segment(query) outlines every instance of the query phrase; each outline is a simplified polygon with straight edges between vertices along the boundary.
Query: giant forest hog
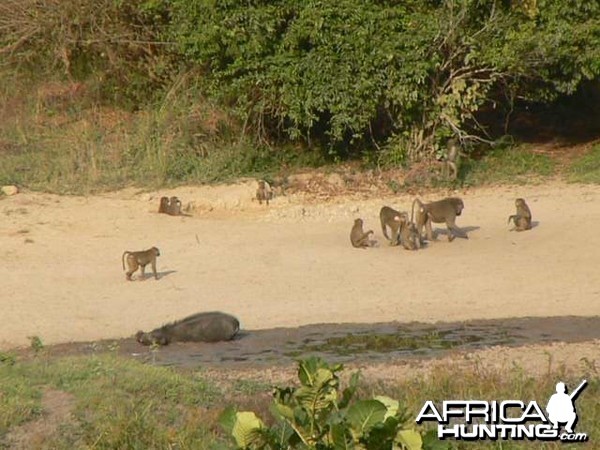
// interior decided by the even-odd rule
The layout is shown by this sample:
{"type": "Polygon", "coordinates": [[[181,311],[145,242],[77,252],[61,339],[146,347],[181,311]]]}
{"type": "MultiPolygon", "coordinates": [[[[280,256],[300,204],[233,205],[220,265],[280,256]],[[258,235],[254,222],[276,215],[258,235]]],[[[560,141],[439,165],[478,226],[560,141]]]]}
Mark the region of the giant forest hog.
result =
{"type": "Polygon", "coordinates": [[[220,312],[206,312],[192,315],[181,320],[167,324],[148,333],[141,331],[136,332],[136,340],[143,345],[150,345],[154,343],[161,345],[167,345],[173,342],[214,342],[231,340],[239,331],[239,323],[238,319],[228,314],[220,312]]]}

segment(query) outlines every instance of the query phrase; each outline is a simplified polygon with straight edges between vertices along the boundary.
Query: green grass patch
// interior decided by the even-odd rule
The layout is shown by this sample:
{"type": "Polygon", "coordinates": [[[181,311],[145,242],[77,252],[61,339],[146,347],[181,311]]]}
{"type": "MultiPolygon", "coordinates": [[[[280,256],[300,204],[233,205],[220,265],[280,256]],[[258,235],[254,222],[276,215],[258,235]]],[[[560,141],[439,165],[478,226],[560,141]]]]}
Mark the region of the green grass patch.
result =
{"type": "Polygon", "coordinates": [[[321,352],[344,356],[371,352],[376,353],[395,353],[399,352],[424,353],[437,350],[446,350],[454,348],[464,348],[471,344],[498,345],[506,345],[514,342],[514,337],[509,335],[506,330],[499,329],[492,333],[488,332],[484,334],[478,333],[461,332],[461,330],[445,330],[427,329],[419,331],[411,331],[400,328],[394,333],[356,333],[328,338],[323,342],[306,344],[296,352],[290,352],[287,356],[298,356],[304,353],[321,352]]]}
{"type": "Polygon", "coordinates": [[[41,410],[40,400],[42,390],[47,386],[73,394],[76,400],[74,420],[59,428],[57,433],[45,442],[46,448],[61,449],[84,448],[108,449],[223,448],[207,422],[207,410],[215,405],[222,394],[214,385],[193,373],[181,373],[171,369],[144,365],[140,363],[110,355],[74,357],[56,359],[36,358],[31,361],[0,365],[0,444],[9,428],[38,417],[41,410]]]}
{"type": "Polygon", "coordinates": [[[549,156],[532,153],[525,145],[520,147],[499,148],[492,151],[479,160],[465,160],[461,168],[461,179],[464,173],[464,184],[470,186],[503,183],[525,184],[535,182],[544,177],[552,175],[555,170],[555,163],[549,156]]]}
{"type": "Polygon", "coordinates": [[[15,91],[0,88],[0,184],[14,184],[35,190],[64,194],[85,194],[118,189],[131,185],[153,188],[189,183],[197,184],[229,181],[248,176],[267,178],[279,174],[283,168],[322,166],[325,162],[325,154],[321,149],[288,144],[275,147],[258,142],[247,134],[242,135],[242,124],[229,112],[205,99],[196,84],[185,77],[176,80],[157,103],[144,105],[139,110],[129,111],[113,106],[107,107],[95,98],[89,86],[76,90],[68,81],[25,79],[20,82],[13,73],[0,70],[0,86],[13,86],[15,91]]]}
{"type": "Polygon", "coordinates": [[[16,426],[40,416],[41,412],[41,394],[40,390],[31,385],[27,377],[23,375],[20,365],[15,365],[15,357],[2,352],[0,355],[0,449],[1,447],[2,437],[10,427],[16,426]]]}
{"type": "MultiPolygon", "coordinates": [[[[233,442],[219,430],[218,416],[229,403],[240,408],[250,408],[265,416],[272,401],[270,378],[263,381],[247,381],[242,378],[220,383],[218,388],[198,372],[142,364],[113,354],[50,358],[42,352],[34,359],[21,361],[12,354],[2,353],[0,360],[0,449],[4,447],[7,432],[12,428],[40,417],[44,412],[41,403],[42,392],[48,387],[71,393],[74,397],[72,419],[67,423],[61,424],[54,435],[45,437],[45,447],[58,450],[78,448],[119,449],[222,449],[233,448],[233,442]]],[[[550,362],[544,376],[534,378],[517,366],[506,369],[486,369],[479,365],[468,369],[440,367],[433,369],[429,375],[383,382],[360,381],[357,399],[363,399],[382,394],[400,400],[414,419],[426,400],[440,401],[456,399],[509,400],[536,400],[544,407],[558,380],[570,387],[577,386],[583,377],[590,383],[577,399],[577,411],[580,418],[576,431],[588,433],[590,443],[600,442],[600,378],[596,364],[592,360],[584,371],[573,377],[562,367],[553,367],[550,362]]],[[[565,449],[578,447],[558,443],[498,441],[494,442],[453,443],[453,448],[528,449],[565,449]]]]}
{"type": "Polygon", "coordinates": [[[600,183],[600,144],[597,144],[592,148],[590,152],[573,162],[568,169],[567,174],[567,180],[572,182],[596,184],[600,183]]]}
{"type": "MultiPolygon", "coordinates": [[[[345,336],[328,338],[324,344],[306,346],[305,351],[320,351],[331,352],[340,355],[346,355],[359,353],[372,352],[384,353],[397,351],[403,349],[417,350],[418,349],[449,349],[461,344],[457,342],[445,339],[446,332],[430,331],[418,335],[406,333],[384,334],[348,334],[345,336]]],[[[474,335],[473,339],[478,339],[474,335]]]]}

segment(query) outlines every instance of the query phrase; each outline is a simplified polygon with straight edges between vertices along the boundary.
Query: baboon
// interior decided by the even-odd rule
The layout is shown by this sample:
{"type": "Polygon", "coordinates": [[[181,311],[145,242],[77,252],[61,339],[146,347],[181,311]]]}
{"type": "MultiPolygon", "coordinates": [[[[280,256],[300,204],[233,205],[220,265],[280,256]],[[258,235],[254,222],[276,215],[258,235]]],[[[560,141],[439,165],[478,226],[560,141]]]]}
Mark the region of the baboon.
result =
{"type": "Polygon", "coordinates": [[[363,220],[359,218],[354,220],[354,224],[351,230],[350,237],[351,243],[353,247],[358,248],[363,248],[370,247],[371,243],[369,239],[369,235],[374,233],[371,229],[365,233],[363,230],[363,220]]]}
{"type": "Polygon", "coordinates": [[[181,201],[176,196],[172,196],[170,199],[167,197],[161,197],[158,212],[174,216],[183,215],[181,207],[182,205],[181,201]]]}
{"type": "Polygon", "coordinates": [[[510,230],[523,231],[528,230],[532,228],[532,217],[531,212],[527,204],[523,198],[517,198],[515,202],[516,210],[516,215],[511,215],[508,219],[508,224],[512,220],[514,223],[515,227],[510,230]]]}
{"type": "Polygon", "coordinates": [[[402,226],[400,230],[400,242],[405,249],[410,250],[416,250],[421,248],[421,238],[419,233],[415,224],[407,220],[402,226]]]}
{"type": "Polygon", "coordinates": [[[228,314],[220,312],[206,312],[192,315],[181,320],[170,323],[149,332],[138,331],[136,334],[136,341],[144,345],[167,345],[172,342],[214,342],[231,340],[238,332],[240,328],[238,319],[228,314]]]}
{"type": "Polygon", "coordinates": [[[456,226],[455,221],[456,217],[461,215],[464,205],[462,199],[454,197],[424,204],[418,199],[413,200],[411,215],[411,220],[415,222],[418,233],[421,238],[423,227],[426,227],[427,239],[431,241],[434,239],[431,223],[446,223],[448,231],[448,242],[453,241],[456,236],[462,237],[468,240],[468,237],[465,232],[456,226]],[[419,205],[415,216],[415,204],[419,205]]]}
{"type": "Polygon", "coordinates": [[[182,203],[181,202],[176,196],[172,196],[170,199],[169,206],[169,215],[177,216],[182,214],[181,207],[182,203]]]}
{"type": "Polygon", "coordinates": [[[443,163],[443,176],[452,180],[456,180],[460,163],[461,148],[459,140],[455,138],[451,138],[446,142],[447,151],[447,155],[443,163]]]}
{"type": "Polygon", "coordinates": [[[164,196],[162,197],[161,197],[159,206],[158,213],[162,213],[167,214],[169,213],[169,201],[168,197],[164,196]]]}
{"type": "Polygon", "coordinates": [[[380,219],[382,231],[386,239],[390,240],[390,246],[396,246],[399,242],[400,230],[403,225],[408,222],[408,214],[405,212],[399,212],[388,206],[383,206],[380,211],[380,219]],[[387,231],[388,226],[391,231],[391,237],[388,236],[387,231]]]}
{"type": "Polygon", "coordinates": [[[160,254],[159,248],[153,247],[147,250],[131,252],[132,251],[125,251],[122,256],[123,270],[125,270],[125,259],[126,257],[128,269],[126,273],[126,279],[130,281],[132,280],[132,274],[141,266],[141,276],[140,280],[144,280],[145,276],[145,267],[147,264],[151,264],[155,279],[158,279],[156,268],[156,259],[160,254]]]}
{"type": "Polygon", "coordinates": [[[269,205],[269,201],[273,199],[273,192],[268,182],[264,180],[258,180],[258,188],[256,192],[256,197],[260,205],[264,201],[266,201],[266,204],[269,205]]]}

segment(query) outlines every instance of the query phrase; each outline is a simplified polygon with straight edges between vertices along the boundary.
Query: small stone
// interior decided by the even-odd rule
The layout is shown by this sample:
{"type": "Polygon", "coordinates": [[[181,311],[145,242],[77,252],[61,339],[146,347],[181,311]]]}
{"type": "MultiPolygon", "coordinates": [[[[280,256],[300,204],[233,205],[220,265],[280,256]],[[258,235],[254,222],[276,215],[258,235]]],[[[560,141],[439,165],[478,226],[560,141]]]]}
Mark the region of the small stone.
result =
{"type": "Polygon", "coordinates": [[[10,185],[5,185],[7,186],[2,186],[1,190],[5,195],[9,196],[16,195],[19,191],[17,187],[18,186],[10,185]]]}

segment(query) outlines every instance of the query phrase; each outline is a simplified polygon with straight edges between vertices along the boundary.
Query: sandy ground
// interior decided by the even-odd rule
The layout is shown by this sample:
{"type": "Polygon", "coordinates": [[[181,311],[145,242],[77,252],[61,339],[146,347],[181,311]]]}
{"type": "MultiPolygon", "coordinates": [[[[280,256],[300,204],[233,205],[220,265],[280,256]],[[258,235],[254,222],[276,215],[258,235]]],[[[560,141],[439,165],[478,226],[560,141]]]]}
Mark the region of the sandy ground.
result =
{"type": "MultiPolygon", "coordinates": [[[[409,321],[431,322],[533,316],[600,315],[600,234],[595,232],[600,221],[600,187],[556,183],[539,186],[490,188],[456,192],[463,198],[467,207],[457,223],[468,231],[470,239],[441,240],[416,253],[388,246],[379,230],[378,211],[385,204],[407,211],[414,197],[406,195],[365,199],[346,197],[317,202],[298,196],[277,198],[268,208],[251,201],[255,184],[243,183],[233,186],[184,188],[152,193],[130,190],[98,196],[76,197],[29,193],[0,198],[0,253],[3,263],[0,281],[0,349],[28,344],[27,336],[39,335],[45,344],[131,336],[137,329],[148,329],[199,311],[223,310],[239,317],[244,329],[259,329],[315,323],[409,321]],[[159,281],[127,282],[120,263],[123,250],[143,250],[153,245],[160,247],[159,281]],[[522,233],[510,232],[505,218],[514,212],[514,197],[526,197],[533,213],[535,229],[522,233]],[[380,247],[364,250],[351,248],[348,236],[354,217],[362,217],[379,241],[380,247]],[[176,195],[194,207],[191,217],[172,217],[155,213],[160,195],[176,195]]],[[[431,201],[448,194],[441,192],[422,195],[431,201]]]]}

